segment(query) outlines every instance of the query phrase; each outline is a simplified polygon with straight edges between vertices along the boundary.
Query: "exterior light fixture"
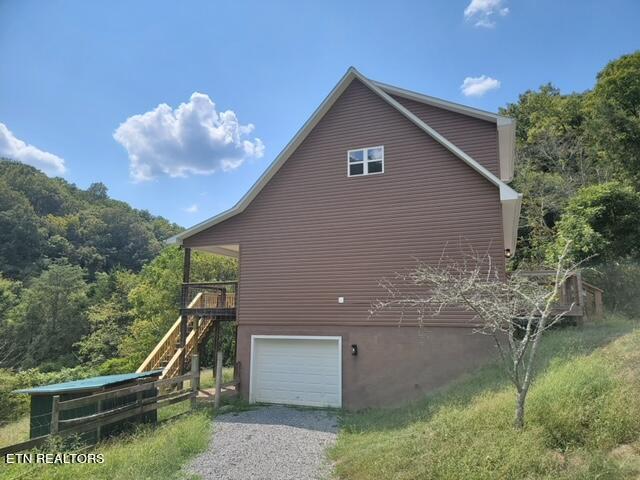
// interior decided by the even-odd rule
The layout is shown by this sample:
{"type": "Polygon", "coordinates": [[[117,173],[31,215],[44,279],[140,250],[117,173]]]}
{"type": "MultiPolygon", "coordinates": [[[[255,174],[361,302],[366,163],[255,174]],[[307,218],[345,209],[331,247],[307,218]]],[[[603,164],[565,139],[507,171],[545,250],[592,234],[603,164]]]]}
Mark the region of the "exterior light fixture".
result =
{"type": "Polygon", "coordinates": [[[351,352],[352,356],[357,356],[358,354],[358,348],[357,344],[352,344],[351,347],[351,352]]]}
{"type": "Polygon", "coordinates": [[[512,256],[511,250],[509,249],[505,249],[505,257],[507,258],[511,258],[512,256]]]}

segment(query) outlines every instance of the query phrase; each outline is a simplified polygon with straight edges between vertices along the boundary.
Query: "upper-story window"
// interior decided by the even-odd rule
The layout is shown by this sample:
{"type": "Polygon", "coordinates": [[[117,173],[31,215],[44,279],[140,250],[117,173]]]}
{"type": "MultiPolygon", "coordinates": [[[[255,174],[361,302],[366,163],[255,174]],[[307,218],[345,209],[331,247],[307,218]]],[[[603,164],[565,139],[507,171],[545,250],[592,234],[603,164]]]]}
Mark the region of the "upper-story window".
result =
{"type": "Polygon", "coordinates": [[[351,150],[348,151],[348,175],[349,177],[384,173],[384,146],[376,146],[378,147],[373,147],[351,150]]]}

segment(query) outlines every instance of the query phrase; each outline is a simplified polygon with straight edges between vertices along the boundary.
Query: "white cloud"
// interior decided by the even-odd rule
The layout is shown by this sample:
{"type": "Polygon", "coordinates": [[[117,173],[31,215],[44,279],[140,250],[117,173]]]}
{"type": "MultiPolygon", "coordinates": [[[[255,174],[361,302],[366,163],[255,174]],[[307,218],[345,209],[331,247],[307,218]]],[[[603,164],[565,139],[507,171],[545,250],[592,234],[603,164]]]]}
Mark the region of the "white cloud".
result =
{"type": "Polygon", "coordinates": [[[469,4],[464,11],[464,15],[466,20],[475,22],[474,25],[479,27],[492,28],[494,27],[496,23],[495,19],[499,16],[506,16],[509,12],[509,8],[504,6],[504,0],[471,0],[469,4]]]}
{"type": "Polygon", "coordinates": [[[65,163],[63,159],[51,153],[39,149],[32,145],[30,145],[19,139],[6,127],[6,125],[0,122],[0,157],[4,157],[28,164],[40,169],[50,176],[63,174],[66,170],[65,163]]]}
{"type": "Polygon", "coordinates": [[[500,81],[482,74],[480,77],[466,77],[460,87],[462,92],[466,96],[472,96],[479,97],[492,90],[498,89],[501,85],[500,81]]]}
{"type": "Polygon", "coordinates": [[[135,181],[143,181],[152,179],[162,174],[172,177],[184,177],[191,174],[208,175],[220,170],[227,171],[237,168],[250,158],[261,158],[264,153],[264,143],[258,138],[248,138],[254,129],[253,124],[241,125],[233,111],[217,112],[215,103],[206,94],[194,92],[187,103],[183,103],[173,110],[168,104],[160,104],[154,110],[130,117],[118,127],[114,133],[114,139],[126,149],[130,160],[130,174],[135,181]]]}
{"type": "Polygon", "coordinates": [[[196,213],[199,211],[199,207],[198,204],[193,204],[189,206],[185,208],[184,207],[184,211],[188,213],[196,213]]]}

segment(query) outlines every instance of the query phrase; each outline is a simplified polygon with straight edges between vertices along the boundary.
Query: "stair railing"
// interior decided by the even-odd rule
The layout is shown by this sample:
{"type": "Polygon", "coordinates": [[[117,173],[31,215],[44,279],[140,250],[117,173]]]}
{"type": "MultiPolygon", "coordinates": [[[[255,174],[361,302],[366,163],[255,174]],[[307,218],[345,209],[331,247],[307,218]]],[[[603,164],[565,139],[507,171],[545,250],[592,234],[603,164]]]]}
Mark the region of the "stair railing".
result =
{"type": "MultiPolygon", "coordinates": [[[[176,346],[179,341],[180,333],[180,326],[182,319],[181,315],[175,322],[148,356],[136,371],[136,373],[162,368],[162,362],[171,360],[175,354],[176,346]]],[[[201,299],[201,294],[197,294],[189,304],[189,308],[194,308],[201,299]]]]}

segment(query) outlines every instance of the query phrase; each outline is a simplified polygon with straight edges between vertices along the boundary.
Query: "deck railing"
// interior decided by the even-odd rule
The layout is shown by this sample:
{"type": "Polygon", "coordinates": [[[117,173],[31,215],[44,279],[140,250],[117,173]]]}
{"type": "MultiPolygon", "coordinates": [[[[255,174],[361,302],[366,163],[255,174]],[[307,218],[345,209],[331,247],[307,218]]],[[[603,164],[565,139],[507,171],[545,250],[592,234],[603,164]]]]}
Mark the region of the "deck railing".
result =
{"type": "Polygon", "coordinates": [[[187,314],[202,315],[210,315],[220,317],[234,317],[228,319],[235,319],[235,312],[238,286],[237,282],[193,282],[189,283],[184,283],[182,287],[182,311],[187,314]],[[192,306],[192,300],[200,295],[201,300],[197,306],[192,306]]]}
{"type": "MultiPolygon", "coordinates": [[[[602,318],[603,314],[603,290],[588,283],[583,280],[581,271],[577,271],[566,279],[561,286],[558,300],[553,309],[558,312],[566,312],[563,316],[578,318],[581,320],[596,320],[602,318]]],[[[555,272],[548,270],[542,270],[540,271],[534,271],[518,272],[518,275],[535,278],[542,282],[552,282],[555,272]]]]}
{"type": "Polygon", "coordinates": [[[217,320],[235,320],[235,313],[237,293],[237,282],[201,282],[197,283],[184,283],[182,287],[182,300],[180,316],[174,323],[154,349],[136,371],[141,372],[160,368],[164,370],[161,378],[171,378],[181,374],[187,366],[192,353],[197,352],[197,347],[205,338],[217,320]]]}

